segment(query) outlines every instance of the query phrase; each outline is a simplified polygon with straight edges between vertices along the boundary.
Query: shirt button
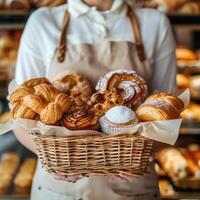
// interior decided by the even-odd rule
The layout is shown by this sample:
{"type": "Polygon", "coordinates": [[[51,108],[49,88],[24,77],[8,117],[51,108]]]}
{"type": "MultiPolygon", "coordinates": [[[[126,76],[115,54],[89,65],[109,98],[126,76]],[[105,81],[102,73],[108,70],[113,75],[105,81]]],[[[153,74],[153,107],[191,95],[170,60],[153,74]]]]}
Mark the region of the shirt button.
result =
{"type": "Polygon", "coordinates": [[[43,188],[40,186],[38,186],[38,190],[41,190],[43,188]]]}

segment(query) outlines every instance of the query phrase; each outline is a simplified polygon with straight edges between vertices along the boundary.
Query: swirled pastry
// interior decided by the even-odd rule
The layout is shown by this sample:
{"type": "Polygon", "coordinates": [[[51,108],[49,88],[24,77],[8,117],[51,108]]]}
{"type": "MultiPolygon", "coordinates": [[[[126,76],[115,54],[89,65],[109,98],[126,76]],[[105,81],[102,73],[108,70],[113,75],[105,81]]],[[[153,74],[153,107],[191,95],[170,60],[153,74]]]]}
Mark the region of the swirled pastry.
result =
{"type": "Polygon", "coordinates": [[[81,75],[75,72],[69,71],[66,72],[61,74],[59,74],[52,83],[56,89],[60,92],[62,92],[74,97],[78,97],[82,99],[83,101],[87,101],[90,97],[92,94],[92,90],[90,85],[87,79],[81,75]]]}
{"type": "Polygon", "coordinates": [[[114,89],[116,89],[123,97],[125,105],[132,107],[138,106],[139,105],[144,101],[147,96],[147,86],[144,80],[138,75],[137,75],[135,71],[123,70],[118,70],[110,72],[100,79],[96,87],[96,90],[102,92],[106,91],[106,90],[110,91],[114,89]]]}
{"type": "Polygon", "coordinates": [[[87,109],[80,109],[82,110],[77,110],[69,113],[64,116],[63,120],[63,124],[67,129],[74,130],[97,130],[99,127],[98,117],[96,116],[95,116],[94,112],[91,111],[87,109]]]}
{"type": "Polygon", "coordinates": [[[152,95],[146,99],[146,100],[136,111],[136,113],[140,121],[149,121],[164,120],[175,119],[179,117],[184,107],[184,104],[179,98],[167,93],[158,93],[160,94],[156,94],[152,95]]]}

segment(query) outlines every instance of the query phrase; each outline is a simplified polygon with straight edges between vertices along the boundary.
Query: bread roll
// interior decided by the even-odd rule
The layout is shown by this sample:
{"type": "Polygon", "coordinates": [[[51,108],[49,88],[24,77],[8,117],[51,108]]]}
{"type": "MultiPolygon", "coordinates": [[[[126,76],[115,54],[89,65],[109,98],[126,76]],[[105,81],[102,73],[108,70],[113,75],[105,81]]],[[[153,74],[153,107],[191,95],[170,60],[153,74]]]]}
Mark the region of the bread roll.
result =
{"type": "Polygon", "coordinates": [[[188,88],[189,88],[189,79],[186,75],[182,74],[177,74],[176,79],[179,92],[180,91],[182,91],[188,88]]]}
{"type": "Polygon", "coordinates": [[[200,99],[200,75],[194,75],[196,76],[192,76],[190,79],[189,87],[191,95],[191,97],[196,99],[200,99]]]}
{"type": "Polygon", "coordinates": [[[190,3],[187,3],[184,5],[179,9],[178,10],[177,12],[181,14],[199,14],[200,12],[200,2],[198,3],[192,2],[188,2],[190,3]]]}
{"type": "Polygon", "coordinates": [[[166,93],[158,93],[160,94],[155,94],[148,97],[144,103],[136,110],[136,113],[139,119],[139,120],[144,122],[149,121],[166,120],[179,118],[180,114],[184,107],[184,103],[178,98],[170,94],[166,93]]]}
{"type": "Polygon", "coordinates": [[[181,118],[185,119],[186,120],[195,120],[200,121],[200,106],[199,104],[191,103],[181,114],[181,118]]]}
{"type": "Polygon", "coordinates": [[[193,51],[189,49],[183,48],[177,48],[176,51],[176,57],[178,61],[193,61],[198,59],[198,58],[197,54],[193,51]]]}

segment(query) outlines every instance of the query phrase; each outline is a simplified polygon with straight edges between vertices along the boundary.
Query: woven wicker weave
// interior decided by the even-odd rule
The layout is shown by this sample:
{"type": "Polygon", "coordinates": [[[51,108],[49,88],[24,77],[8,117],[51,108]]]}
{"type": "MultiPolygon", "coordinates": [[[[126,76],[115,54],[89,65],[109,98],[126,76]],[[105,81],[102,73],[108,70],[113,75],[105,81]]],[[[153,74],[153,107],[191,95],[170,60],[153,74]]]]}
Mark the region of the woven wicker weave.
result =
{"type": "Polygon", "coordinates": [[[121,171],[126,172],[130,174],[137,175],[142,175],[147,173],[147,167],[149,163],[149,159],[151,155],[153,141],[145,138],[136,134],[111,135],[107,136],[98,135],[84,136],[47,136],[35,134],[31,133],[35,142],[39,154],[39,158],[43,166],[49,173],[60,176],[67,175],[73,175],[77,173],[81,173],[93,175],[101,175],[116,174],[121,171]]]}

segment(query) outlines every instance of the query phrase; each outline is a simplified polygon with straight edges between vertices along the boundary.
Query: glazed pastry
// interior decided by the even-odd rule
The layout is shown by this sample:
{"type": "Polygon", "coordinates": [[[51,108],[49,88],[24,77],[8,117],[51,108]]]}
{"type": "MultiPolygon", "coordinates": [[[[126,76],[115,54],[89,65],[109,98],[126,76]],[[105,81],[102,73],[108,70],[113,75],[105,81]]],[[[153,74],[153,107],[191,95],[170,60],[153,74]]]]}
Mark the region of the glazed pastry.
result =
{"type": "Polygon", "coordinates": [[[122,105],[124,104],[124,100],[121,94],[115,90],[111,90],[113,91],[107,91],[94,93],[91,98],[91,99],[88,103],[88,104],[91,108],[91,110],[93,110],[97,116],[101,116],[103,115],[111,108],[118,105],[122,105]]]}
{"type": "Polygon", "coordinates": [[[182,91],[188,88],[189,88],[189,82],[190,82],[188,77],[186,75],[182,74],[177,74],[176,79],[179,92],[180,91],[182,91]]]}
{"type": "Polygon", "coordinates": [[[95,116],[94,112],[91,111],[87,109],[83,109],[81,110],[77,110],[66,114],[63,119],[63,124],[67,129],[74,130],[97,130],[99,127],[98,117],[96,116],[95,116]]]}
{"type": "Polygon", "coordinates": [[[171,176],[175,178],[184,178],[188,175],[187,171],[188,165],[187,161],[181,154],[177,149],[173,148],[164,148],[166,149],[162,149],[157,155],[157,158],[163,169],[171,176]]]}
{"type": "Polygon", "coordinates": [[[20,10],[26,10],[26,11],[30,10],[31,6],[30,0],[6,0],[6,5],[9,9],[20,10]]]}
{"type": "Polygon", "coordinates": [[[104,116],[100,118],[100,126],[103,133],[110,134],[124,131],[133,127],[137,125],[138,123],[137,117],[136,116],[134,112],[129,108],[125,106],[116,106],[107,111],[106,114],[104,116]]]}
{"type": "Polygon", "coordinates": [[[141,77],[137,75],[135,71],[123,70],[115,70],[117,71],[112,71],[110,72],[100,79],[96,87],[96,91],[102,92],[107,91],[105,90],[111,91],[114,89],[118,91],[123,97],[124,101],[124,104],[128,106],[133,107],[140,105],[145,99],[147,96],[147,86],[145,82],[141,77]]]}
{"type": "Polygon", "coordinates": [[[196,165],[194,160],[193,160],[192,156],[188,150],[183,148],[181,148],[180,151],[181,153],[187,161],[188,167],[187,166],[188,173],[189,175],[194,176],[197,178],[200,178],[200,167],[199,169],[198,165],[196,165]]]}
{"type": "Polygon", "coordinates": [[[92,90],[90,85],[87,79],[81,75],[75,72],[69,71],[68,71],[57,76],[53,82],[54,83],[52,83],[59,92],[62,92],[74,97],[78,97],[84,101],[90,100],[89,99],[92,94],[92,90]]]}
{"type": "Polygon", "coordinates": [[[191,97],[196,99],[200,99],[200,75],[194,75],[196,76],[192,76],[190,79],[189,90],[190,88],[191,97]]]}
{"type": "Polygon", "coordinates": [[[160,94],[155,94],[148,97],[144,103],[136,110],[137,118],[138,116],[139,120],[144,122],[148,121],[167,120],[171,119],[175,119],[179,118],[180,114],[182,111],[184,107],[184,104],[179,98],[167,93],[158,93],[160,94]]]}

